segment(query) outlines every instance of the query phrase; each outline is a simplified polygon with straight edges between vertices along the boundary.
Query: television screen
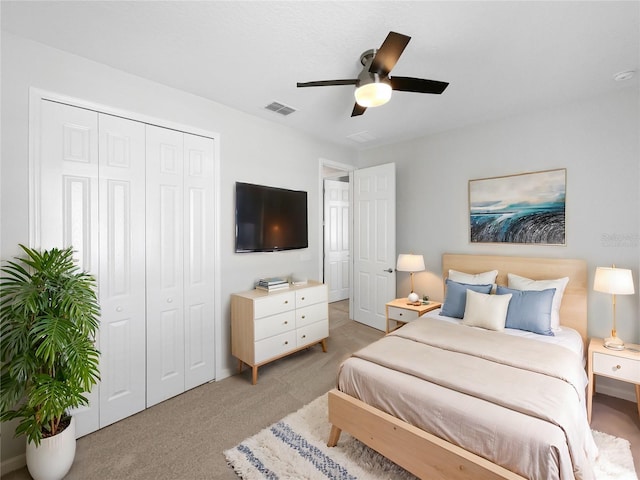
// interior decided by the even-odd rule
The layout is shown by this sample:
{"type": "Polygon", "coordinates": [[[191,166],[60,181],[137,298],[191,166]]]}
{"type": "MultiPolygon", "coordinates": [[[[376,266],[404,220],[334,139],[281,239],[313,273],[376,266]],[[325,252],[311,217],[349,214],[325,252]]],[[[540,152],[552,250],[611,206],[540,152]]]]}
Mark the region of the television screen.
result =
{"type": "Polygon", "coordinates": [[[260,252],[308,248],[307,192],[236,182],[236,252],[260,252]]]}

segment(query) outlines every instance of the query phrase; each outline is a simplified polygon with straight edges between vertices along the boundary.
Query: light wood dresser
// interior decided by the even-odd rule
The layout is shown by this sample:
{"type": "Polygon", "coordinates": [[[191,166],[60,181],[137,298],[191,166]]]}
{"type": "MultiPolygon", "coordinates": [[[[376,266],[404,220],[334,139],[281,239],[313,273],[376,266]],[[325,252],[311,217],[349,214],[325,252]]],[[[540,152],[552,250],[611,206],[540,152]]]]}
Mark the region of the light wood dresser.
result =
{"type": "Polygon", "coordinates": [[[252,384],[257,384],[258,367],[319,343],[326,353],[326,340],[329,336],[328,309],[328,293],[326,285],[316,282],[308,282],[307,284],[269,292],[257,289],[231,295],[231,329],[232,353],[239,361],[239,371],[246,365],[252,367],[252,384]]]}

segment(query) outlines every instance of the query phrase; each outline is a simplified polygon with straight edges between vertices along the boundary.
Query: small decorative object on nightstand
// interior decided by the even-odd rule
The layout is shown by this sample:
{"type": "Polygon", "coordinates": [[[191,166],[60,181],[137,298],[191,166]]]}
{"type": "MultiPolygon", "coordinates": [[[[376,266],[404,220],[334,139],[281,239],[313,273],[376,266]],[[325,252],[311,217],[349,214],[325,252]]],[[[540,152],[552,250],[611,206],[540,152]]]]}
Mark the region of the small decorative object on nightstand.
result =
{"type": "Polygon", "coordinates": [[[628,345],[626,350],[616,351],[605,347],[603,339],[596,338],[592,338],[589,344],[588,353],[588,373],[589,381],[587,401],[587,411],[589,424],[591,422],[592,406],[592,400],[595,389],[595,380],[594,375],[599,375],[608,377],[635,384],[636,400],[639,416],[640,414],[640,345],[628,345]]]}
{"type": "Polygon", "coordinates": [[[425,269],[424,259],[422,255],[404,254],[400,254],[397,261],[396,271],[410,272],[411,291],[408,297],[408,302],[415,303],[419,301],[419,295],[414,292],[413,283],[413,272],[424,271],[425,269]]]}
{"type": "Polygon", "coordinates": [[[631,270],[625,269],[617,269],[614,264],[612,267],[597,267],[594,279],[594,290],[599,292],[610,293],[612,296],[612,314],[613,322],[611,336],[604,340],[604,347],[614,350],[624,350],[624,342],[617,336],[616,325],[616,294],[634,294],[634,285],[631,270]]]}
{"type": "Polygon", "coordinates": [[[390,333],[390,321],[394,321],[400,326],[418,318],[427,312],[440,308],[442,304],[438,302],[430,301],[426,304],[412,305],[414,304],[407,304],[407,298],[400,298],[389,302],[386,305],[386,333],[390,333]]]}

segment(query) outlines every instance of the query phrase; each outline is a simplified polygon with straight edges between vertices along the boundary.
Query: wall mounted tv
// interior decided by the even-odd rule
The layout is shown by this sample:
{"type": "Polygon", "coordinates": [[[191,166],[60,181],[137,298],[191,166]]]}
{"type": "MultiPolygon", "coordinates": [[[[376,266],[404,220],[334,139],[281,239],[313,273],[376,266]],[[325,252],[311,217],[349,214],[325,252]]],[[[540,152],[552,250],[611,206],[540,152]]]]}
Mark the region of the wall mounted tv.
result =
{"type": "Polygon", "coordinates": [[[264,252],[308,248],[308,240],[307,192],[246,183],[236,182],[236,252],[240,253],[249,252],[264,252]]]}

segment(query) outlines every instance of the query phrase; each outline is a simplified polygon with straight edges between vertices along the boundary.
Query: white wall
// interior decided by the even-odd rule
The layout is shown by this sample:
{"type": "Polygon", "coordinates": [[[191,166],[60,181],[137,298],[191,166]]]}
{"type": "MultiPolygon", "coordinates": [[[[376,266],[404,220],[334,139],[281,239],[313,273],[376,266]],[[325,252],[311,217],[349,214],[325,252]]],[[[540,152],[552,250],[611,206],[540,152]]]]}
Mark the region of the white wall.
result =
{"type": "MultiPolygon", "coordinates": [[[[0,258],[5,260],[19,254],[17,243],[28,243],[28,110],[29,88],[33,87],[91,102],[174,122],[220,134],[220,211],[221,297],[220,336],[216,362],[218,379],[235,372],[237,364],[230,355],[230,322],[229,299],[231,293],[252,288],[255,280],[261,277],[296,272],[312,278],[320,278],[319,264],[322,247],[319,243],[321,217],[319,167],[320,158],[350,164],[356,157],[352,151],[317,140],[280,125],[265,121],[196,96],[182,92],[40,44],[3,32],[1,45],[2,99],[1,126],[1,207],[0,258]],[[309,227],[309,248],[304,250],[265,254],[234,254],[234,189],[236,180],[308,191],[309,227]]],[[[8,428],[4,428],[2,439],[2,461],[20,453],[25,441],[13,442],[8,428]]],[[[295,123],[295,113],[290,120],[295,123]]]]}
{"type": "MultiPolygon", "coordinates": [[[[611,328],[611,296],[591,291],[595,267],[612,265],[633,269],[636,292],[640,289],[639,277],[640,159],[639,137],[640,123],[638,90],[626,88],[615,93],[560,107],[498,121],[494,121],[426,137],[405,143],[368,150],[360,154],[359,167],[394,161],[397,165],[397,253],[410,252],[424,254],[428,271],[415,274],[416,292],[441,300],[443,292],[441,277],[441,255],[446,252],[581,258],[586,259],[589,273],[588,332],[590,336],[607,337],[611,328]],[[479,245],[469,243],[468,218],[468,180],[558,168],[567,168],[566,246],[479,245]]],[[[632,296],[617,296],[618,336],[627,342],[640,343],[638,293],[632,296]]],[[[398,296],[408,292],[408,275],[398,274],[398,296]]]]}

